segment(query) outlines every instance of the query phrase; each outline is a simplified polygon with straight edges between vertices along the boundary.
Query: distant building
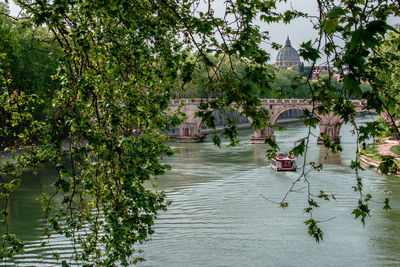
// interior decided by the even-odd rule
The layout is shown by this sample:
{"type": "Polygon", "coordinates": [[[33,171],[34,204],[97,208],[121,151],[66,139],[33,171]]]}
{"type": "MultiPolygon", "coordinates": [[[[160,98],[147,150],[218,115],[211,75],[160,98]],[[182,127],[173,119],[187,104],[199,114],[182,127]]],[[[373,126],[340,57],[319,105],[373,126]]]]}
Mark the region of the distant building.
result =
{"type": "Polygon", "coordinates": [[[314,67],[312,74],[312,79],[315,79],[322,76],[328,76],[329,74],[329,68],[326,66],[318,66],[314,67]]]}
{"type": "Polygon", "coordinates": [[[341,82],[343,78],[343,76],[348,74],[350,72],[347,70],[342,71],[344,72],[338,73],[336,72],[331,69],[328,68],[328,66],[315,66],[312,73],[312,79],[316,79],[323,76],[328,76],[331,71],[331,73],[333,78],[334,78],[339,82],[341,82]]]}
{"type": "Polygon", "coordinates": [[[288,36],[285,45],[278,53],[276,59],[275,68],[279,70],[282,69],[287,69],[292,67],[296,69],[300,72],[303,72],[304,66],[302,62],[301,63],[300,58],[297,51],[291,45],[291,43],[288,36]]]}

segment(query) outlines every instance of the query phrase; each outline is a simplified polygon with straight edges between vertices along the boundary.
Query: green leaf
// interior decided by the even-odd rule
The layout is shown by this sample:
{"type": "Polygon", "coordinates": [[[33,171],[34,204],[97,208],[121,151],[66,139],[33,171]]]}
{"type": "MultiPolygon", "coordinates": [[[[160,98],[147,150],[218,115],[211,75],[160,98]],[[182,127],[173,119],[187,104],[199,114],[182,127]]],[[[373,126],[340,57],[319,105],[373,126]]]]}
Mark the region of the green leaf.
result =
{"type": "Polygon", "coordinates": [[[311,40],[307,42],[301,44],[301,47],[299,51],[299,55],[306,61],[314,62],[318,59],[320,58],[320,54],[319,50],[312,47],[311,40]]]}
{"type": "Polygon", "coordinates": [[[389,199],[387,198],[386,197],[384,201],[384,205],[383,209],[386,210],[392,209],[391,208],[389,204],[389,199]]]}
{"type": "Polygon", "coordinates": [[[308,234],[315,239],[316,242],[318,243],[323,240],[323,233],[322,231],[315,220],[314,219],[310,219],[304,222],[307,227],[308,225],[308,234]]]}
{"type": "Polygon", "coordinates": [[[343,81],[344,86],[348,91],[349,89],[349,94],[356,97],[356,98],[360,98],[362,94],[359,81],[358,82],[354,76],[354,75],[349,74],[344,76],[343,81]]]}
{"type": "Polygon", "coordinates": [[[332,18],[338,18],[343,15],[344,15],[349,12],[347,11],[340,6],[336,6],[334,7],[327,13],[327,17],[332,18]]]}
{"type": "Polygon", "coordinates": [[[324,29],[327,34],[332,34],[335,30],[338,23],[337,21],[328,19],[328,20],[325,21],[324,25],[324,29]]]}
{"type": "Polygon", "coordinates": [[[312,199],[309,199],[308,202],[309,206],[312,207],[319,207],[318,203],[312,199]]]}
{"type": "Polygon", "coordinates": [[[305,143],[305,139],[303,139],[300,143],[291,150],[290,150],[289,154],[293,154],[296,157],[300,155],[304,155],[303,154],[306,148],[305,143]]]}
{"type": "Polygon", "coordinates": [[[219,134],[214,134],[212,138],[213,143],[220,148],[221,148],[221,140],[219,136],[217,135],[219,134]]]}

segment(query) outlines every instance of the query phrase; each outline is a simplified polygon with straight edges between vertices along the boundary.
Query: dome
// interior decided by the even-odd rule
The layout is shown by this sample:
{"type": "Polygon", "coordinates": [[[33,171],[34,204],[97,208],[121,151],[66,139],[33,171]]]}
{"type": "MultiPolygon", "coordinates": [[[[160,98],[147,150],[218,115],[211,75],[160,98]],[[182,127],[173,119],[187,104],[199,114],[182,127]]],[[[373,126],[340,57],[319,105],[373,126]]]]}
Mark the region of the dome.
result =
{"type": "Polygon", "coordinates": [[[277,62],[282,61],[300,62],[300,59],[298,53],[291,45],[291,43],[288,36],[285,46],[278,52],[276,59],[277,62]]]}
{"type": "Polygon", "coordinates": [[[285,69],[292,68],[292,67],[296,69],[301,73],[302,72],[304,67],[300,60],[298,53],[291,45],[291,43],[288,36],[285,46],[278,52],[276,59],[275,66],[276,69],[285,69]]]}

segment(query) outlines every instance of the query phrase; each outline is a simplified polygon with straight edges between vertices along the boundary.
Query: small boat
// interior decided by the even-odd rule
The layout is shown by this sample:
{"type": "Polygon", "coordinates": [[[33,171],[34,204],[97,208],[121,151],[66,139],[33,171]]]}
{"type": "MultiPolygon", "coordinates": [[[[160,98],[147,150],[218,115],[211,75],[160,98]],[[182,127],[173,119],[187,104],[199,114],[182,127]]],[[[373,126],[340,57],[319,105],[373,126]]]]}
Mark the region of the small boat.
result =
{"type": "Polygon", "coordinates": [[[296,165],[295,158],[287,153],[277,153],[277,155],[276,157],[271,159],[271,166],[274,170],[279,171],[296,171],[296,165]]]}

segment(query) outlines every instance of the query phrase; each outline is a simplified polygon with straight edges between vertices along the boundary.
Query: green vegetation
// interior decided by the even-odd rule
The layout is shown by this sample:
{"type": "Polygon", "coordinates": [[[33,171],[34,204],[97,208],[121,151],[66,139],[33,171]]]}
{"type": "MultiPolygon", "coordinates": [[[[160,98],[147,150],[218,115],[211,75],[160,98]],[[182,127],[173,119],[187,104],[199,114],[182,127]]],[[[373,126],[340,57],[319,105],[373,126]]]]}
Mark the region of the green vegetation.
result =
{"type": "Polygon", "coordinates": [[[383,138],[393,136],[393,130],[390,126],[389,128],[389,123],[381,116],[377,116],[376,120],[375,121],[376,123],[377,137],[383,138]]]}
{"type": "MultiPolygon", "coordinates": [[[[373,74],[373,84],[370,84],[379,90],[379,96],[393,113],[393,120],[397,120],[400,119],[400,72],[400,26],[398,25],[396,29],[388,33],[384,40],[374,52],[370,61],[374,65],[372,76],[373,74]]],[[[391,132],[398,132],[394,131],[391,132]]]]}
{"type": "MultiPolygon", "coordinates": [[[[206,66],[199,62],[198,55],[191,55],[186,62],[193,64],[193,79],[189,82],[184,83],[183,79],[179,81],[171,93],[172,97],[177,99],[185,97],[198,98],[206,98],[223,97],[225,91],[224,86],[230,84],[229,79],[232,79],[232,75],[229,71],[232,66],[235,70],[236,78],[244,79],[247,71],[251,68],[257,68],[256,64],[252,65],[234,58],[230,59],[227,55],[222,55],[215,57],[211,55],[207,55],[210,61],[214,64],[218,64],[221,75],[218,79],[212,68],[206,66]]],[[[262,98],[307,98],[311,97],[309,88],[307,84],[307,79],[299,74],[296,69],[282,69],[276,72],[273,65],[265,64],[265,78],[271,88],[266,87],[261,91],[259,87],[254,93],[258,94],[262,98]]],[[[336,85],[339,89],[340,85],[337,81],[336,85]]]]}
{"type": "MultiPolygon", "coordinates": [[[[9,199],[21,181],[17,178],[23,171],[34,170],[46,162],[53,165],[59,175],[50,193],[40,195],[44,212],[44,237],[59,233],[70,239],[79,252],[73,258],[81,264],[108,266],[133,264],[144,259],[137,255],[134,245],[147,241],[152,233],[155,219],[169,204],[164,193],[144,187],[144,183],[165,173],[170,167],[158,160],[163,156],[171,156],[174,152],[163,133],[167,127],[180,125],[185,117],[181,112],[164,116],[171,98],[193,96],[214,97],[201,103],[197,114],[206,126],[216,125],[212,110],[233,111],[239,107],[243,115],[251,119],[253,128],[258,130],[268,126],[269,112],[262,107],[260,99],[267,96],[288,97],[293,94],[310,99],[313,109],[304,111],[304,124],[309,127],[308,133],[292,151],[295,155],[307,155],[312,127],[316,127],[322,115],[333,113],[340,116],[343,122],[353,124],[359,144],[377,135],[377,121],[358,128],[354,120],[357,111],[349,99],[364,99],[369,102],[367,108],[386,113],[393,120],[398,113],[399,40],[396,29],[387,24],[388,17],[400,15],[400,8],[397,1],[317,1],[319,18],[293,10],[278,12],[276,0],[248,0],[224,1],[223,16],[215,16],[216,2],[209,1],[208,11],[198,0],[60,1],[18,0],[17,4],[26,12],[25,18],[11,19],[3,3],[0,10],[0,139],[11,153],[21,149],[25,153],[13,153],[13,163],[3,160],[0,164],[0,193],[1,204],[0,221],[2,225],[0,254],[3,259],[22,252],[23,245],[14,234],[8,231],[9,199]],[[311,20],[319,35],[316,40],[304,40],[299,55],[312,67],[322,59],[344,76],[341,84],[330,77],[322,77],[314,81],[308,80],[291,70],[277,72],[276,77],[268,62],[269,54],[261,48],[267,43],[276,48],[263,27],[276,22],[288,23],[299,16],[311,20]],[[362,81],[367,81],[371,88],[365,89],[362,81]]],[[[308,190],[304,211],[310,217],[304,222],[310,235],[318,242],[324,239],[320,221],[313,213],[319,206],[318,201],[334,199],[322,190],[317,194],[308,190]]],[[[364,192],[359,162],[356,156],[350,166],[356,173],[354,191],[360,195],[352,214],[363,223],[370,214],[368,203],[372,196],[364,192]]],[[[296,182],[310,183],[308,167],[317,171],[322,168],[305,158],[306,165],[296,182]]],[[[221,134],[229,139],[232,145],[236,144],[237,129],[233,123],[221,134]]],[[[396,170],[393,158],[384,157],[380,169],[384,173],[396,170]]],[[[268,139],[268,157],[280,150],[274,139],[268,139]]],[[[325,145],[335,152],[342,148],[325,137],[325,145]]],[[[290,189],[280,203],[283,208],[290,204],[285,201],[290,189]]],[[[220,145],[221,135],[214,135],[213,141],[220,145]]],[[[386,198],[382,203],[385,209],[390,209],[386,198]]]]}
{"type": "Polygon", "coordinates": [[[307,84],[307,79],[299,74],[297,70],[289,68],[291,69],[282,69],[278,71],[275,75],[270,91],[262,97],[269,98],[307,98],[311,97],[309,88],[307,84]]]}
{"type": "MultiPolygon", "coordinates": [[[[60,86],[58,80],[51,77],[56,74],[59,63],[58,59],[62,56],[60,46],[46,27],[34,27],[28,20],[22,19],[18,21],[14,21],[10,17],[2,15],[0,19],[0,78],[2,89],[0,96],[0,149],[21,144],[16,135],[26,135],[25,125],[14,120],[26,120],[25,116],[31,117],[31,121],[43,121],[49,110],[55,89],[60,86]],[[13,115],[19,117],[12,120],[13,115]],[[18,98],[25,99],[18,102],[18,98]],[[12,115],[13,111],[20,114],[16,114],[12,115]]],[[[0,13],[7,12],[6,6],[0,2],[0,13]]],[[[25,136],[33,141],[37,140],[36,133],[30,133],[31,136],[25,136]]]]}
{"type": "Polygon", "coordinates": [[[400,155],[400,145],[395,145],[391,147],[390,150],[392,152],[398,155],[399,157],[400,155]]]}
{"type": "MultiPolygon", "coordinates": [[[[189,70],[183,70],[171,92],[171,98],[207,98],[224,97],[226,92],[235,80],[240,79],[238,80],[248,79],[247,75],[254,70],[258,68],[264,72],[259,75],[263,75],[266,83],[272,83],[274,79],[274,66],[267,64],[262,65],[258,64],[250,64],[249,62],[243,61],[225,54],[215,56],[211,54],[206,55],[210,65],[204,64],[201,54],[197,53],[195,54],[190,54],[185,60],[185,64],[189,65],[190,71],[192,71],[188,74],[183,72],[189,70]],[[213,68],[213,66],[218,65],[218,70],[213,68]],[[189,77],[185,75],[192,75],[189,77]],[[234,74],[232,71],[234,68],[234,74]]],[[[253,88],[255,94],[262,95],[269,92],[268,87],[259,87],[257,86],[253,88]]],[[[239,84],[237,86],[245,86],[239,84]]]]}
{"type": "Polygon", "coordinates": [[[370,159],[380,162],[382,161],[382,155],[378,153],[377,145],[378,146],[385,143],[383,142],[375,142],[373,143],[367,144],[365,149],[361,149],[360,154],[361,155],[370,159]]]}
{"type": "Polygon", "coordinates": [[[378,143],[380,142],[376,143],[376,142],[374,143],[368,144],[366,147],[366,149],[363,149],[361,150],[362,154],[377,154],[378,152],[377,148],[375,147],[381,144],[384,144],[382,143],[378,143]]]}
{"type": "MultiPolygon", "coordinates": [[[[382,172],[382,173],[389,172],[397,175],[400,170],[400,161],[389,155],[383,155],[379,153],[378,154],[378,149],[375,147],[386,143],[387,142],[379,142],[377,143],[372,143],[367,145],[366,148],[361,150],[360,154],[368,160],[372,160],[379,163],[378,170],[382,172]]],[[[390,150],[394,153],[398,154],[399,156],[400,150],[400,146],[392,146],[390,150]]]]}

